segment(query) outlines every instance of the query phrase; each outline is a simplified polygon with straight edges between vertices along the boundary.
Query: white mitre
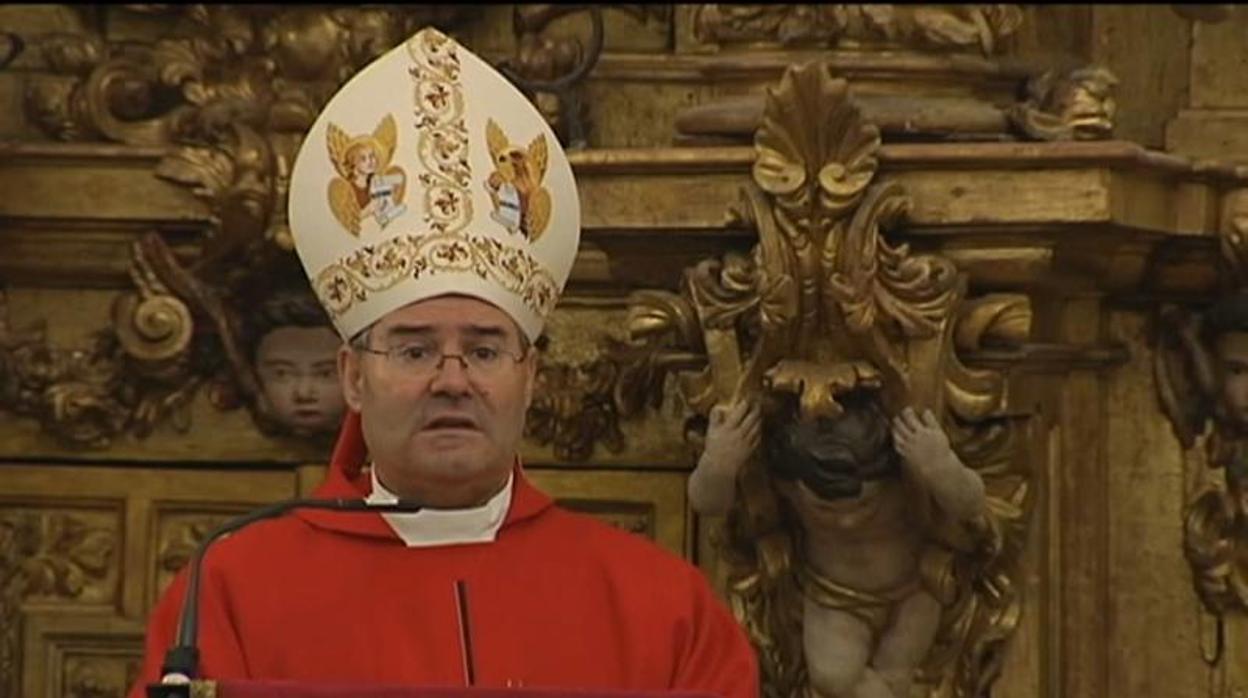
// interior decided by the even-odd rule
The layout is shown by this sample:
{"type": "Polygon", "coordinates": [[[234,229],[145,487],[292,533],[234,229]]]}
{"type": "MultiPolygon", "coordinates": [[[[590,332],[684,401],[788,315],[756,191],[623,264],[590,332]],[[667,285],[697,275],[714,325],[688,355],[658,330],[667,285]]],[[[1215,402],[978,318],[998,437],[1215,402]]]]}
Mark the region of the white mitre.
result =
{"type": "Polygon", "coordinates": [[[550,127],[526,97],[491,66],[439,31],[428,27],[362,69],[333,96],[307,134],[292,169],[288,215],[297,253],[316,293],[344,340],[352,337],[389,312],[416,301],[449,293],[478,297],[506,311],[530,338],[536,339],[560,295],[572,265],[580,235],[579,201],[570,164],[550,127]]]}

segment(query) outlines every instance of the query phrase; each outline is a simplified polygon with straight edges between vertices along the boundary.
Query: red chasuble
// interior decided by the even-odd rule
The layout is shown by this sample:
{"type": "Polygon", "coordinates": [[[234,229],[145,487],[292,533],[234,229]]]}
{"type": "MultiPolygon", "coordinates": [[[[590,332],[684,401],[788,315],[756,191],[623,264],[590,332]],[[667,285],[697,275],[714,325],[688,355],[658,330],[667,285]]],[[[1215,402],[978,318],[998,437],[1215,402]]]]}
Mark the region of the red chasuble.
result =
{"type": "MultiPolygon", "coordinates": [[[[474,677],[476,686],[706,691],[729,698],[758,698],[756,658],[746,636],[695,567],[644,539],[559,507],[526,480],[517,466],[511,506],[494,542],[407,548],[380,515],[305,511],[257,523],[213,545],[204,562],[199,630],[200,676],[213,679],[243,678],[464,687],[466,676],[455,585],[462,580],[465,588],[474,677]]],[[[157,604],[149,623],[144,669],[129,698],[142,698],[145,684],[159,680],[160,662],[173,639],[186,584],[184,569],[157,604]]],[[[370,492],[370,480],[361,469],[363,450],[356,419],[348,419],[328,476],[315,497],[362,498],[370,492]]]]}

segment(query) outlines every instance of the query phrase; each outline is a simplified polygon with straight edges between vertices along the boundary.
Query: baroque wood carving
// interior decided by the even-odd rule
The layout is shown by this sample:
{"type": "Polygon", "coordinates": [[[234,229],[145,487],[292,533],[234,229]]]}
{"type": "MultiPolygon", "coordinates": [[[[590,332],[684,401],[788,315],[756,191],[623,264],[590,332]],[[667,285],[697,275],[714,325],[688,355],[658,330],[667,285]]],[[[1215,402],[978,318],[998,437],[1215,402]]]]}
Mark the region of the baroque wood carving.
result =
{"type": "Polygon", "coordinates": [[[72,656],[65,659],[61,683],[64,688],[66,698],[111,698],[124,695],[129,689],[139,675],[141,667],[141,657],[114,657],[72,656]]]}
{"type": "MultiPolygon", "coordinates": [[[[167,419],[178,429],[189,428],[189,403],[205,387],[219,409],[249,408],[261,432],[320,438],[335,431],[344,407],[334,373],[330,326],[294,266],[285,212],[288,173],[302,136],[329,95],[357,69],[422,24],[446,25],[462,18],[465,11],[451,6],[334,9],[137,5],[129,11],[181,15],[191,35],[162,39],[149,46],[111,45],[93,36],[50,36],[38,46],[55,74],[34,77],[26,93],[29,116],[53,137],[65,140],[105,139],[133,145],[164,145],[172,148],[156,167],[156,175],[187,187],[206,203],[214,218],[196,259],[178,259],[158,234],[146,235],[135,244],[130,274],[135,287],[117,298],[110,328],[100,330],[89,348],[61,349],[45,341],[42,328],[10,328],[0,294],[0,407],[36,419],[63,444],[104,449],[122,432],[142,438],[167,419]],[[298,353],[311,342],[324,348],[320,357],[268,356],[275,352],[298,353]]],[[[513,22],[519,40],[518,57],[503,64],[508,75],[535,97],[546,92],[568,102],[602,50],[601,8],[538,6],[517,8],[513,22]],[[589,9],[595,32],[588,48],[573,39],[547,40],[540,35],[551,20],[589,9]]],[[[541,375],[546,389],[535,405],[529,434],[568,460],[585,460],[597,441],[613,452],[623,448],[612,401],[615,369],[605,360],[588,367],[548,365],[541,375]]],[[[583,142],[577,108],[555,110],[556,126],[583,142]]],[[[656,13],[639,5],[615,8],[645,19],[656,13]]]]}
{"type": "MultiPolygon", "coordinates": [[[[864,119],[844,80],[833,78],[826,62],[789,68],[777,89],[769,90],[761,128],[756,132],[752,182],[744,188],[736,218],[758,230],[759,242],[748,255],[728,254],[687,268],[679,293],[648,291],[635,295],[629,321],[634,359],[625,366],[624,384],[651,384],[667,371],[675,372],[684,399],[696,414],[690,427],[703,429],[717,407],[749,400],[760,405],[764,447],[754,450],[736,476],[722,552],[731,569],[728,590],[735,611],[759,649],[767,696],[856,695],[847,689],[877,673],[871,648],[892,630],[884,620],[901,598],[822,578],[816,549],[826,530],[803,518],[802,505],[785,490],[795,463],[768,446],[792,427],[817,429],[856,416],[864,398],[891,419],[910,407],[931,411],[931,428],[945,435],[957,467],[934,479],[908,472],[888,486],[916,517],[897,524],[924,541],[915,559],[897,561],[911,571],[907,588],[927,594],[938,603],[939,617],[930,639],[919,642],[913,665],[894,672],[883,695],[908,695],[906,686],[916,681],[932,696],[982,696],[999,672],[1005,644],[1019,621],[1018,559],[1031,511],[1032,477],[1015,453],[1019,426],[1007,416],[1005,376],[995,371],[968,369],[958,354],[985,345],[1019,345],[1030,333],[1030,307],[1025,297],[1010,294],[967,300],[965,279],[945,257],[914,253],[885,234],[902,224],[912,201],[897,183],[876,180],[879,129],[864,119]],[[846,622],[869,633],[855,659],[825,622],[828,612],[856,617],[846,622]],[[947,476],[981,483],[981,496],[959,516],[950,514],[947,476]]],[[[864,494],[832,501],[872,502],[876,485],[862,485],[864,494]]],[[[864,520],[877,514],[842,514],[864,520]]]]}
{"type": "Polygon", "coordinates": [[[11,695],[18,695],[18,670],[21,664],[21,608],[26,602],[55,603],[109,603],[115,596],[120,577],[117,567],[121,539],[119,516],[110,512],[86,511],[55,511],[29,507],[6,507],[0,508],[0,689],[11,695]]]}
{"type": "Polygon", "coordinates": [[[1211,472],[1201,474],[1184,511],[1184,551],[1193,573],[1193,585],[1208,611],[1220,617],[1229,612],[1248,613],[1248,269],[1245,264],[1248,235],[1248,190],[1229,191],[1224,199],[1220,239],[1224,272],[1229,290],[1203,313],[1171,305],[1161,309],[1155,357],[1155,378],[1161,405],[1183,447],[1192,448],[1205,435],[1206,458],[1211,472]]]}
{"type": "Polygon", "coordinates": [[[891,4],[854,5],[839,4],[819,5],[763,5],[703,4],[695,10],[695,33],[701,41],[719,44],[770,42],[786,46],[819,45],[859,46],[873,44],[955,50],[974,49],[987,55],[997,52],[1003,41],[1013,35],[1022,22],[1023,16],[1020,6],[1005,4],[956,5],[913,5],[891,4]]]}
{"type": "Polygon", "coordinates": [[[598,444],[616,454],[624,449],[624,437],[620,430],[615,395],[620,373],[618,365],[609,357],[600,357],[588,362],[578,364],[542,362],[539,368],[533,401],[525,421],[525,435],[544,445],[552,443],[557,457],[570,461],[586,461],[598,444]]]}

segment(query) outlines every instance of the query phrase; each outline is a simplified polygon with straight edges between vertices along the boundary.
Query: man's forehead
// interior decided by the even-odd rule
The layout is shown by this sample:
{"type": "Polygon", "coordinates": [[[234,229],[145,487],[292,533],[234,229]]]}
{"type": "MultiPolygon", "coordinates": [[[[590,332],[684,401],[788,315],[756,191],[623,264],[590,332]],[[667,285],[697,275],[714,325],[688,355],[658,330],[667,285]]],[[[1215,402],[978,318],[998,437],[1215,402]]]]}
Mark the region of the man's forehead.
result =
{"type": "Polygon", "coordinates": [[[452,332],[476,334],[486,333],[519,334],[521,330],[515,321],[505,312],[491,303],[474,297],[459,295],[445,295],[416,302],[394,310],[384,316],[376,323],[375,328],[386,333],[437,333],[452,332]]]}

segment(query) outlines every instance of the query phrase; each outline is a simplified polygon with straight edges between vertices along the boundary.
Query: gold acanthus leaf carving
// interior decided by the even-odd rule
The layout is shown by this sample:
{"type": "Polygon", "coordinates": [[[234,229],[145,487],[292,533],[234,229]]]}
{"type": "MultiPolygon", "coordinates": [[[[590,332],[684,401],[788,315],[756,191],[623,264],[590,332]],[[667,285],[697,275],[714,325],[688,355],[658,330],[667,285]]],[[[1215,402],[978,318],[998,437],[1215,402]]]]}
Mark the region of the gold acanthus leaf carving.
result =
{"type": "Polygon", "coordinates": [[[876,153],[880,144],[879,129],[864,120],[860,111],[848,98],[848,81],[830,78],[826,63],[813,62],[786,72],[778,87],[769,89],[762,124],[755,137],[756,160],[753,169],[753,179],[764,192],[774,195],[782,208],[803,220],[809,216],[812,229],[820,230],[826,219],[838,216],[855,206],[877,169],[876,153]],[[825,104],[836,105],[830,109],[820,109],[825,104]],[[816,121],[826,116],[826,124],[816,121]]]}
{"type": "Polygon", "coordinates": [[[175,514],[162,521],[157,544],[156,581],[158,588],[162,590],[166,587],[176,573],[188,564],[201,543],[214,530],[242,512],[234,514],[175,514]]]}
{"type": "Polygon", "coordinates": [[[188,306],[173,294],[156,272],[147,246],[135,243],[130,274],[136,290],[122,292],[113,302],[111,328],[94,332],[88,346],[68,349],[51,346],[40,326],[20,331],[8,322],[7,295],[0,289],[0,408],[38,420],[46,431],[73,448],[107,448],[115,437],[127,431],[143,438],[159,422],[172,415],[176,427],[183,429],[189,426],[187,407],[204,378],[195,371],[192,358],[202,349],[193,345],[194,325],[188,306]]]}
{"type": "Polygon", "coordinates": [[[620,372],[618,367],[610,358],[602,357],[588,362],[575,364],[543,363],[538,369],[534,398],[526,419],[525,435],[544,445],[552,443],[557,457],[571,461],[586,461],[592,454],[597,444],[616,454],[624,448],[624,438],[619,426],[619,416],[615,398],[620,372]]]}
{"type": "Polygon", "coordinates": [[[448,25],[464,15],[460,7],[449,5],[374,7],[288,7],[200,4],[185,6],[146,6],[115,10],[167,14],[179,34],[147,44],[106,42],[101,36],[49,36],[38,45],[54,73],[30,77],[26,92],[27,113],[47,134],[62,140],[102,139],[121,143],[176,146],[157,168],[157,175],[187,186],[206,201],[215,218],[216,230],[209,240],[213,258],[257,243],[292,249],[284,211],[289,172],[302,137],[326,101],[346,79],[422,25],[448,25]]]}
{"type": "Polygon", "coordinates": [[[20,665],[20,616],[22,603],[32,600],[66,602],[87,598],[96,602],[107,599],[115,590],[106,588],[111,579],[115,584],[115,558],[119,541],[118,528],[101,525],[99,517],[24,508],[0,508],[0,690],[7,695],[17,695],[18,669],[20,665]]]}

